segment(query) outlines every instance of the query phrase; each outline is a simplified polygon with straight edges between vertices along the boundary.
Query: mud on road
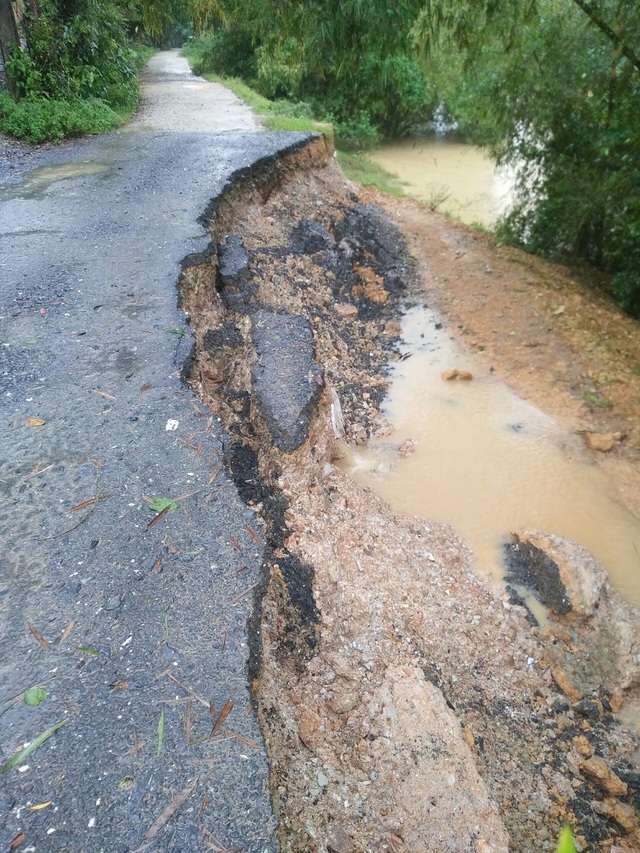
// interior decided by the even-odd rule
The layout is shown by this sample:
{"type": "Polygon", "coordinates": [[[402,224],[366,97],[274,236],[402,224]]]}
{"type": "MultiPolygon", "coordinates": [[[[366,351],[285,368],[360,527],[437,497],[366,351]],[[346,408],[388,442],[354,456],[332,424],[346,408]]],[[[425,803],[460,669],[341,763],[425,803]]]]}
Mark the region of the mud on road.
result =
{"type": "MultiPolygon", "coordinates": [[[[350,481],[334,464],[340,453],[336,436],[358,444],[382,428],[378,407],[386,386],[385,365],[394,355],[400,302],[428,284],[433,294],[436,276],[424,277],[418,227],[412,232],[399,210],[405,204],[358,192],[345,179],[319,139],[234,183],[208,213],[210,251],[186,261],[181,282],[181,304],[189,314],[196,341],[190,383],[230,433],[224,456],[241,495],[259,514],[267,542],[262,578],[256,587],[250,665],[259,718],[271,758],[271,785],[283,851],[525,851],[554,849],[562,821],[571,823],[580,849],[619,852],[639,849],[637,738],[618,723],[615,713],[637,700],[640,672],[638,615],[602,583],[588,612],[575,608],[543,629],[532,627],[524,607],[510,603],[503,589],[475,571],[470,553],[450,528],[426,520],[394,517],[383,502],[350,481]],[[405,229],[408,241],[371,201],[385,205],[405,229]]],[[[410,214],[426,232],[436,221],[443,247],[438,263],[453,266],[457,244],[476,238],[413,206],[410,214]]],[[[526,268],[542,285],[550,267],[526,268]]],[[[511,256],[511,264],[528,264],[526,256],[511,256]]],[[[477,252],[495,252],[487,240],[477,252]]]]}

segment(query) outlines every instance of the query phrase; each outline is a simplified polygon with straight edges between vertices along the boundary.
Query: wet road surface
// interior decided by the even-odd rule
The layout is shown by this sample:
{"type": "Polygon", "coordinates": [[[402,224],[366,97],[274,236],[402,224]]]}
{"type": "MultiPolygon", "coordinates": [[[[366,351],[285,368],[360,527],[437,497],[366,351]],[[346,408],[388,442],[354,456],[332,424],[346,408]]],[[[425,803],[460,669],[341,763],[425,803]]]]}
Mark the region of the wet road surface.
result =
{"type": "Polygon", "coordinates": [[[237,171],[301,143],[304,135],[257,133],[254,117],[225,91],[221,110],[219,88],[190,77],[174,52],[155,59],[145,83],[148,96],[138,119],[129,130],[33,153],[0,172],[0,378],[2,437],[0,464],[0,764],[0,849],[120,853],[141,849],[173,851],[237,848],[247,851],[276,851],[275,822],[268,793],[268,766],[247,683],[247,621],[262,559],[261,530],[222,468],[223,431],[181,380],[191,349],[190,330],[176,300],[181,260],[207,248],[208,238],[199,217],[237,171]],[[214,126],[192,121],[197,96],[200,114],[215,116],[214,126]],[[11,758],[42,735],[42,742],[8,768],[11,758]],[[170,102],[171,120],[161,121],[170,102]]]}

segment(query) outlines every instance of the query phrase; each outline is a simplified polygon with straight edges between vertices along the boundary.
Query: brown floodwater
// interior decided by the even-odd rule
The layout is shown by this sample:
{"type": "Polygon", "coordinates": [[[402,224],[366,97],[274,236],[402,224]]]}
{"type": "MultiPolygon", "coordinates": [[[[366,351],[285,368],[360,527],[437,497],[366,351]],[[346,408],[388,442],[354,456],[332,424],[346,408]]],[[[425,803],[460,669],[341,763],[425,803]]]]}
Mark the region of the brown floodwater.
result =
{"type": "Polygon", "coordinates": [[[486,227],[491,227],[500,215],[506,212],[513,197],[514,173],[507,168],[497,168],[485,151],[473,145],[454,141],[444,136],[421,139],[406,139],[385,144],[370,155],[370,159],[401,180],[407,193],[427,203],[435,209],[455,216],[467,224],[479,223],[486,227]]]}
{"type": "Polygon", "coordinates": [[[608,479],[584,447],[582,437],[564,431],[553,419],[513,393],[453,341],[434,313],[420,305],[408,310],[403,320],[403,352],[412,355],[393,364],[391,388],[383,412],[395,428],[391,437],[372,439],[366,448],[350,448],[341,466],[357,481],[372,488],[398,513],[425,517],[451,524],[469,545],[479,567],[501,579],[504,573],[503,546],[511,531],[534,529],[567,537],[587,548],[606,569],[614,587],[628,600],[640,607],[640,522],[615,500],[608,479]],[[444,381],[441,373],[453,367],[473,373],[473,381],[444,381]],[[408,440],[415,442],[415,451],[409,456],[398,456],[398,449],[408,440]]]}

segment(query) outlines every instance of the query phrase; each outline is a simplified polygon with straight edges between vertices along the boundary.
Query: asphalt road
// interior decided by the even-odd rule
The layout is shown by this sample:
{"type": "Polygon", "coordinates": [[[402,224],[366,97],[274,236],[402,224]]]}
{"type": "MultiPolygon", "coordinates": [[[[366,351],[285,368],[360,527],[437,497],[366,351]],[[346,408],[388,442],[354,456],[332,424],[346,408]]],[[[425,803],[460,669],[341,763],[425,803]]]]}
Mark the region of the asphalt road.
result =
{"type": "Polygon", "coordinates": [[[0,379],[2,434],[0,449],[0,762],[9,762],[26,743],[36,747],[0,773],[0,850],[126,853],[139,848],[172,852],[235,848],[247,851],[276,851],[275,824],[267,788],[268,764],[247,686],[247,621],[262,560],[262,534],[253,514],[240,500],[221,463],[222,429],[180,379],[192,342],[184,315],[176,306],[181,259],[207,247],[208,237],[198,218],[236,172],[300,143],[303,135],[257,132],[254,118],[228,91],[190,77],[174,52],[157,57],[146,76],[144,109],[128,131],[39,151],[5,165],[0,181],[0,379]],[[177,503],[161,515],[148,504],[153,498],[177,503]],[[232,708],[210,736],[219,713],[232,708]]]}

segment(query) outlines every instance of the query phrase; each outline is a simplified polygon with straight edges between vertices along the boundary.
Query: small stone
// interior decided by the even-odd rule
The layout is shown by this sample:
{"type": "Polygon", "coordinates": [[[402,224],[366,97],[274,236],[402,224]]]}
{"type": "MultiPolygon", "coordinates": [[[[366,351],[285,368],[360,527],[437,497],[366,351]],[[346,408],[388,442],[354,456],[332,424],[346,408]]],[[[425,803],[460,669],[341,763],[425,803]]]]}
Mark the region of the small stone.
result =
{"type": "Polygon", "coordinates": [[[570,704],[566,697],[562,696],[558,696],[554,698],[552,706],[553,709],[556,714],[562,714],[567,712],[570,708],[570,704]]]}
{"type": "Polygon", "coordinates": [[[607,798],[604,802],[594,801],[591,804],[595,812],[604,817],[614,821],[627,833],[631,833],[636,829],[638,825],[633,808],[626,804],[621,803],[612,798],[607,798]]]}
{"type": "Polygon", "coordinates": [[[345,714],[352,710],[358,703],[358,696],[354,693],[335,693],[328,701],[329,706],[334,713],[341,714],[345,714]]]}
{"type": "Polygon", "coordinates": [[[336,824],[329,830],[328,845],[328,849],[334,853],[354,853],[356,846],[352,838],[340,824],[336,824]]]}
{"type": "Polygon", "coordinates": [[[113,596],[108,599],[104,607],[105,610],[110,611],[117,610],[121,605],[121,600],[120,596],[113,596]]]}
{"type": "Polygon", "coordinates": [[[348,303],[336,303],[333,307],[334,312],[338,314],[340,317],[347,318],[355,317],[358,313],[358,309],[355,305],[348,303]]]}
{"type": "Polygon", "coordinates": [[[402,458],[407,457],[411,455],[415,452],[416,446],[414,439],[407,439],[400,447],[397,452],[398,457],[402,458]]]}
{"type": "Polygon", "coordinates": [[[598,702],[591,699],[587,699],[585,698],[576,704],[575,710],[580,716],[593,721],[599,720],[601,715],[601,707],[598,702]]]}
{"type": "Polygon", "coordinates": [[[573,743],[579,753],[585,757],[589,757],[592,753],[592,749],[590,744],[587,738],[583,735],[578,735],[573,738],[573,743]]]}
{"type": "Polygon", "coordinates": [[[175,649],[169,645],[165,645],[162,650],[162,660],[167,663],[180,661],[182,659],[182,655],[175,649]]]}
{"type": "Polygon", "coordinates": [[[598,757],[593,757],[586,760],[580,764],[580,770],[595,784],[607,793],[614,797],[623,796],[627,795],[627,785],[610,769],[602,758],[598,757]]]}
{"type": "Polygon", "coordinates": [[[471,381],[473,378],[473,374],[469,371],[460,371],[459,370],[457,379],[464,381],[471,381]]]}
{"type": "Polygon", "coordinates": [[[442,372],[441,376],[443,380],[448,381],[454,380],[458,377],[459,373],[458,368],[452,368],[446,370],[442,372]]]}
{"type": "Polygon", "coordinates": [[[585,442],[590,449],[601,452],[608,452],[613,448],[616,443],[616,439],[614,434],[585,433],[585,442]]]}
{"type": "Polygon", "coordinates": [[[326,776],[322,771],[318,771],[316,779],[317,779],[317,783],[322,789],[328,786],[329,780],[326,776]]]}
{"type": "Polygon", "coordinates": [[[313,752],[319,747],[322,739],[321,726],[322,724],[319,715],[311,710],[307,709],[302,712],[298,728],[298,734],[300,739],[305,746],[313,752]]]}

